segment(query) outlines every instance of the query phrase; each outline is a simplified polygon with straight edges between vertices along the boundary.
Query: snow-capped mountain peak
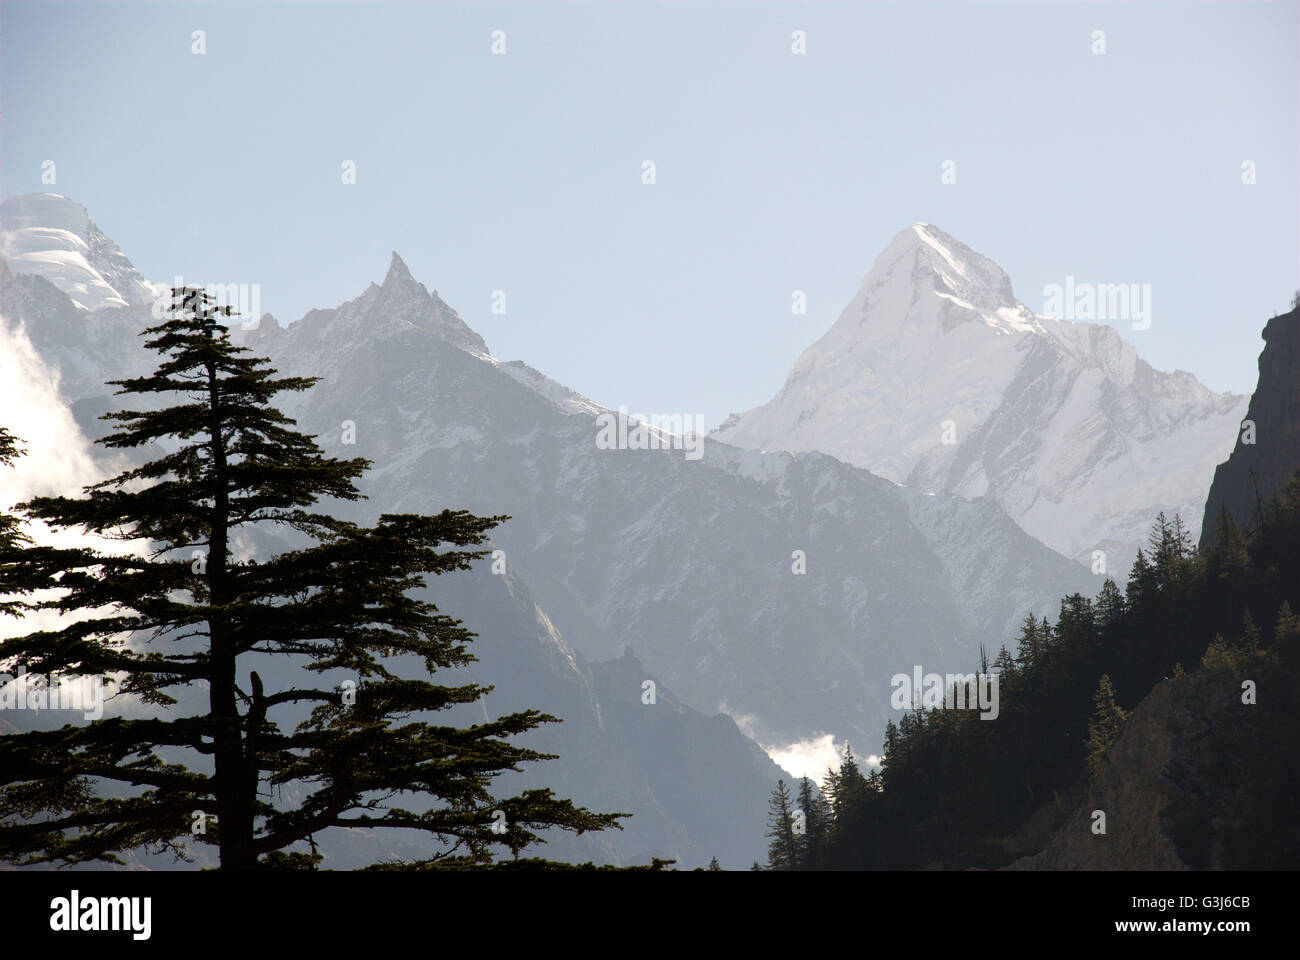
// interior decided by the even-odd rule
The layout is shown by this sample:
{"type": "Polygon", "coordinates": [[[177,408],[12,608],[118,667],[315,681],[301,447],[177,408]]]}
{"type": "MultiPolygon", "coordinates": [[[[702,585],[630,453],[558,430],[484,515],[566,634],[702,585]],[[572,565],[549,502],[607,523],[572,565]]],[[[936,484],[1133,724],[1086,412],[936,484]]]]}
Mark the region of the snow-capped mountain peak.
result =
{"type": "Polygon", "coordinates": [[[995,308],[1015,305],[1009,277],[997,264],[972,250],[937,227],[924,223],[917,223],[897,234],[878,262],[887,264],[891,258],[901,258],[911,253],[915,267],[932,270],[949,289],[950,294],[962,297],[977,305],[995,308]]]}
{"type": "Polygon", "coordinates": [[[975,497],[992,495],[1027,532],[1068,556],[1084,559],[1104,549],[1121,577],[1157,512],[1180,513],[1190,526],[1196,524],[1214,466],[1232,446],[1246,398],[1210,392],[1189,374],[1155,372],[1111,326],[1061,321],[1036,315],[1017,299],[1002,267],[930,224],[918,223],[895,234],[831,329],[799,357],[779,394],[763,406],[729,417],[714,438],[748,448],[820,451],[919,489],[975,497]]]}
{"type": "Polygon", "coordinates": [[[90,219],[84,206],[64,196],[52,193],[20,195],[8,198],[0,206],[0,251],[14,273],[39,275],[50,281],[70,298],[77,307],[90,311],[108,307],[140,306],[150,303],[160,290],[144,279],[118,247],[90,219]]]}
{"type": "Polygon", "coordinates": [[[911,326],[922,326],[929,334],[946,332],[958,324],[977,320],[1005,334],[1043,331],[1037,317],[1015,299],[1010,279],[1000,266],[931,224],[917,223],[899,232],[876,260],[844,315],[854,319],[845,335],[861,336],[860,328],[872,320],[882,321],[878,329],[868,332],[892,337],[897,323],[905,319],[911,326]]]}

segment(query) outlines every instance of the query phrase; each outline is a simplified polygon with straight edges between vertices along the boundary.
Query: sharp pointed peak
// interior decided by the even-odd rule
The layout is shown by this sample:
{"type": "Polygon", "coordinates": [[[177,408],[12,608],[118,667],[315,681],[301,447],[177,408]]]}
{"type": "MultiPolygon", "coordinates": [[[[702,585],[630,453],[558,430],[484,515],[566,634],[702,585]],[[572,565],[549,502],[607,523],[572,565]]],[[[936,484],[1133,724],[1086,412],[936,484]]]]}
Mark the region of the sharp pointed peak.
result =
{"type": "Polygon", "coordinates": [[[923,245],[944,252],[953,250],[970,251],[966,246],[941,228],[931,223],[919,221],[897,232],[888,246],[912,248],[923,245]]]}
{"type": "Polygon", "coordinates": [[[963,319],[981,318],[988,325],[1004,331],[1038,330],[1031,312],[1016,300],[1009,276],[997,263],[931,223],[918,221],[898,231],[879,255],[860,284],[850,328],[856,331],[867,322],[868,315],[876,319],[871,325],[879,331],[894,330],[898,316],[911,315],[919,294],[927,302],[936,295],[944,307],[943,318],[930,317],[947,330],[963,319]],[[863,311],[867,303],[876,304],[870,315],[863,311]]]}
{"type": "Polygon", "coordinates": [[[390,263],[384,283],[385,287],[393,282],[406,282],[415,281],[405,262],[398,253],[394,250],[391,255],[390,263]]]}
{"type": "Polygon", "coordinates": [[[397,252],[393,251],[387,273],[382,284],[375,288],[384,296],[396,296],[402,299],[414,298],[420,301],[429,298],[429,291],[413,275],[405,262],[397,252]]]}
{"type": "Polygon", "coordinates": [[[999,300],[1011,298],[1010,282],[1005,272],[997,263],[931,223],[917,222],[899,231],[877,259],[867,280],[874,275],[888,273],[898,263],[906,258],[908,263],[925,264],[929,269],[945,278],[949,286],[967,288],[973,285],[986,288],[999,300]]]}
{"type": "Polygon", "coordinates": [[[924,222],[917,222],[912,225],[910,229],[916,238],[932,246],[956,247],[969,250],[965,245],[941,228],[933,224],[924,222]]]}

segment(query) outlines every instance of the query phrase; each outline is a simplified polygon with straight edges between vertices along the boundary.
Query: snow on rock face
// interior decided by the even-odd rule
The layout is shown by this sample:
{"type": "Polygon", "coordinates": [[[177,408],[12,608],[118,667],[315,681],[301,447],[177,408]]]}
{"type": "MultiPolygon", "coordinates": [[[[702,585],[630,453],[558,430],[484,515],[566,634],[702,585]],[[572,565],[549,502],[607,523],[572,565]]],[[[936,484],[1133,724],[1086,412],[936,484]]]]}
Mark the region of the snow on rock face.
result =
{"type": "MultiPolygon", "coordinates": [[[[339,307],[313,311],[286,327],[265,316],[256,327],[231,331],[283,374],[322,377],[312,390],[276,399],[332,456],[365,456],[374,464],[361,483],[370,500],[338,506],[343,515],[366,523],[382,512],[434,512],[449,507],[514,518],[493,531],[493,547],[504,550],[510,572],[528,585],[558,632],[584,656],[605,659],[631,647],[648,673],[694,709],[750,718],[755,735],[778,747],[825,731],[871,749],[891,716],[889,677],[919,664],[944,671],[973,669],[981,642],[990,650],[1011,642],[1024,613],[1051,614],[1069,592],[1094,593],[1102,581],[1027,536],[995,502],[924,496],[821,453],[759,453],[709,441],[700,460],[687,460],[682,450],[605,449],[597,444],[599,405],[524,365],[491,357],[481,339],[395,256],[385,279],[339,307]]],[[[45,359],[62,373],[61,391],[87,418],[118,405],[104,394],[103,380],[147,369],[156,358],[139,355],[137,333],[149,320],[148,308],[105,310],[81,316],[65,294],[40,277],[20,276],[5,292],[5,309],[24,322],[45,359]],[[113,354],[106,344],[133,344],[134,353],[113,354]]],[[[998,293],[999,277],[969,270],[950,274],[952,296],[972,302],[998,293]]],[[[947,264],[938,250],[918,237],[907,271],[923,256],[947,264]]],[[[639,685],[619,689],[641,711],[639,685]]],[[[935,298],[932,321],[955,308],[935,298]]]]}
{"type": "Polygon", "coordinates": [[[79,307],[91,311],[107,307],[141,306],[153,302],[155,288],[143,278],[120,250],[90,219],[84,206],[63,196],[47,193],[16,196],[4,201],[0,208],[0,250],[13,273],[39,275],[50,281],[79,307]]]}
{"type": "Polygon", "coordinates": [[[699,461],[686,460],[681,451],[604,450],[596,442],[598,405],[525,366],[459,347],[438,328],[418,322],[418,313],[374,314],[357,302],[334,311],[315,311],[262,345],[282,374],[324,375],[320,387],[287,400],[284,407],[333,454],[367,456],[375,465],[364,481],[367,510],[430,512],[451,504],[482,514],[513,515],[492,537],[563,635],[587,657],[607,658],[630,646],[648,670],[696,710],[726,709],[749,719],[755,735],[779,745],[828,729],[857,743],[875,744],[890,713],[888,677],[917,663],[971,668],[980,642],[992,650],[1009,641],[1026,612],[1053,613],[1063,594],[1096,590],[1101,581],[1025,535],[995,503],[914,496],[895,484],[821,454],[761,454],[708,442],[699,461]],[[339,424],[355,423],[355,444],[341,445],[339,424]],[[807,573],[791,565],[802,555],[807,573]]]}
{"type": "Polygon", "coordinates": [[[990,494],[1027,532],[1066,556],[1090,561],[1094,549],[1106,550],[1108,571],[1122,577],[1157,513],[1180,513],[1195,534],[1214,465],[1231,449],[1247,398],[1210,392],[1188,373],[1154,371],[1112,327],[1039,317],[1016,299],[1005,271],[930,224],[917,224],[899,233],[880,256],[833,327],[798,359],[779,394],[765,405],[729,418],[714,434],[718,440],[750,448],[820,451],[919,489],[975,498],[990,494]]]}

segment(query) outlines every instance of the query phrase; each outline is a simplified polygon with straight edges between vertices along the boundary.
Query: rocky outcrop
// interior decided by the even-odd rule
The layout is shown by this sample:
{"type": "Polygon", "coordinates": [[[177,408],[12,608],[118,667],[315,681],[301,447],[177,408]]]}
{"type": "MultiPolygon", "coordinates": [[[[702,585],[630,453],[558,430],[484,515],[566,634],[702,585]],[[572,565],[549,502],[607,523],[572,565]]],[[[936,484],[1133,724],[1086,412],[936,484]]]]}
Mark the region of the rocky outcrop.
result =
{"type": "Polygon", "coordinates": [[[1300,466],[1300,308],[1270,319],[1262,334],[1265,345],[1259,359],[1259,380],[1234,448],[1228,460],[1217,467],[1206,505],[1200,541],[1201,547],[1206,550],[1213,545],[1220,509],[1225,506],[1243,532],[1257,526],[1261,510],[1266,508],[1272,495],[1283,486],[1300,466]]]}

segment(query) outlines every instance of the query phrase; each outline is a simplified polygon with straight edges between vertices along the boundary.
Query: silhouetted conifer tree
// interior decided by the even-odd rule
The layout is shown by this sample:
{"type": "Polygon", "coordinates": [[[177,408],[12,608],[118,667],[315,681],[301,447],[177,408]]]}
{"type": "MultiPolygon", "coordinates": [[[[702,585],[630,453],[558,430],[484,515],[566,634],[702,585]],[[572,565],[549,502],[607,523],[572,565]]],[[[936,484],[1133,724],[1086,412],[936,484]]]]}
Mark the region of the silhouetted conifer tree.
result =
{"type": "Polygon", "coordinates": [[[321,499],[355,500],[367,460],[330,458],[271,403],[278,393],[308,390],[314,378],[276,377],[267,362],[234,345],[206,293],[185,288],[167,321],[145,331],[148,347],[163,356],[153,374],[117,382],[122,395],[171,399],[106,415],[118,428],[100,442],[111,449],[161,449],[159,457],[86,489],[83,497],[37,497],[23,506],[24,515],[63,529],[142,545],[119,554],[92,548],[15,550],[13,524],[3,524],[10,546],[0,561],[0,599],[13,604],[33,585],[57,577],[57,597],[32,602],[30,609],[76,615],[60,626],[4,641],[2,661],[41,674],[68,673],[115,678],[116,690],[156,709],[157,718],[105,717],[83,725],[0,737],[0,859],[16,863],[112,861],[136,847],[187,856],[189,842],[215,845],[222,869],[315,866],[317,835],[333,828],[406,829],[428,834],[430,855],[412,866],[472,866],[490,863],[497,848],[516,855],[551,827],[580,832],[616,827],[618,814],[594,814],[541,788],[498,799],[488,789],[495,775],[550,756],[512,745],[508,739],[555,719],[532,709],[461,728],[428,722],[440,710],[477,701],[490,687],[431,683],[431,674],[468,663],[474,633],[411,593],[431,576],[468,569],[490,530],[504,519],[448,510],[432,516],[385,514],[369,529],[336,519],[316,506],[321,499]],[[242,559],[234,541],[265,529],[294,532],[298,545],[274,555],[242,559]],[[273,802],[270,787],[290,785],[292,802],[273,802]],[[184,710],[173,693],[200,690],[184,710]]]}
{"type": "Polygon", "coordinates": [[[769,840],[769,848],[767,870],[794,870],[798,865],[799,851],[794,826],[792,801],[788,790],[782,778],[773,790],[769,802],[769,816],[767,836],[769,840]]]}

